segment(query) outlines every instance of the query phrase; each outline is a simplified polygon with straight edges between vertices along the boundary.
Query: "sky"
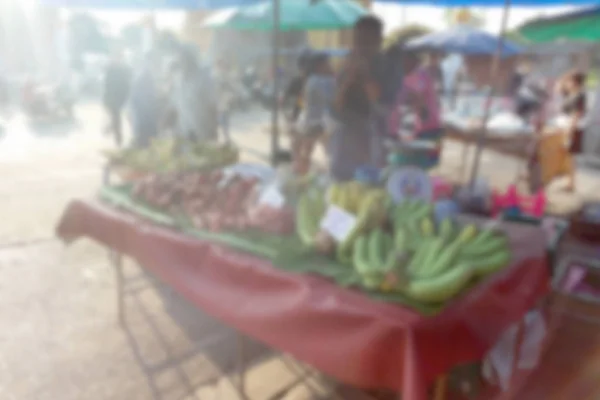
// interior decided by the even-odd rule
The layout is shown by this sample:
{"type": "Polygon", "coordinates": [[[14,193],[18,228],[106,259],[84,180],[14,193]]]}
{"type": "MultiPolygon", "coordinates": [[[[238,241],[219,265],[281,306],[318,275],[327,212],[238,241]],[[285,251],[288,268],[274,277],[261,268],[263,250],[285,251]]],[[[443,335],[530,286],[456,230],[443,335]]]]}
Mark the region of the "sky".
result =
{"type": "MultiPolygon", "coordinates": [[[[424,25],[434,29],[445,28],[445,9],[432,7],[419,6],[401,7],[403,6],[384,4],[375,4],[373,11],[384,20],[387,32],[402,25],[403,18],[408,23],[412,23],[424,25]]],[[[548,16],[571,11],[578,7],[556,7],[534,8],[520,8],[512,8],[509,12],[509,20],[508,25],[509,29],[516,27],[529,19],[544,15],[548,16]]],[[[472,10],[484,16],[486,24],[484,29],[492,33],[500,33],[503,8],[486,8],[474,9],[472,10]]]]}
{"type": "MultiPolygon", "coordinates": [[[[445,9],[425,6],[402,6],[391,4],[375,4],[373,8],[374,13],[384,20],[386,29],[388,32],[406,23],[418,23],[434,29],[445,29],[445,9]]],[[[548,16],[571,11],[577,7],[560,7],[526,8],[511,8],[509,19],[509,28],[514,28],[528,19],[544,15],[548,16]]],[[[101,18],[110,21],[110,27],[117,31],[124,25],[140,19],[140,12],[132,12],[100,11],[95,13],[101,18]]],[[[499,33],[502,17],[502,8],[482,8],[473,10],[485,16],[486,25],[484,29],[492,33],[499,33]]],[[[182,25],[184,18],[184,12],[161,12],[157,14],[157,23],[162,27],[176,30],[182,25]]]]}

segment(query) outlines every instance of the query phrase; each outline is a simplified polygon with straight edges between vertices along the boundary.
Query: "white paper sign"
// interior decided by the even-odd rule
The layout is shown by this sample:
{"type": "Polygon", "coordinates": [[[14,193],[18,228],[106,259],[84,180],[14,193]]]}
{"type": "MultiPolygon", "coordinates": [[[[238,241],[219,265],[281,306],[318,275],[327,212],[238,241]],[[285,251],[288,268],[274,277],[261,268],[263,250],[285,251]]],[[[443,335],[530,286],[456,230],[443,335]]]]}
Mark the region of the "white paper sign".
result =
{"type": "Polygon", "coordinates": [[[350,233],[356,224],[357,218],[353,214],[349,213],[341,208],[334,205],[330,205],[321,221],[321,228],[328,233],[338,242],[343,242],[350,233]]]}
{"type": "Polygon", "coordinates": [[[265,205],[275,208],[279,208],[283,207],[285,203],[285,199],[278,187],[274,185],[270,185],[264,190],[259,199],[259,203],[265,205]]]}

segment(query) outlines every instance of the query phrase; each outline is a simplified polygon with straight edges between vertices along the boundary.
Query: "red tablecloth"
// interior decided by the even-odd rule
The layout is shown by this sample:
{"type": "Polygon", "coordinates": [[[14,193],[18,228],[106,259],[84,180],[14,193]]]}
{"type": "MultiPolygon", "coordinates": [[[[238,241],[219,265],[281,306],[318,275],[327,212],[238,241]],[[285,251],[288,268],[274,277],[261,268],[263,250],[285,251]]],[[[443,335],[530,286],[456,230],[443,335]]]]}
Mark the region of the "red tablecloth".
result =
{"type": "Polygon", "coordinates": [[[195,239],[154,225],[100,203],[75,201],[67,208],[56,233],[67,242],[85,236],[132,257],[203,310],[244,333],[282,351],[287,352],[346,383],[365,388],[387,388],[402,391],[405,400],[425,400],[428,385],[439,375],[455,365],[480,359],[508,325],[519,320],[549,288],[542,232],[536,227],[511,225],[505,227],[511,237],[514,259],[512,266],[489,281],[477,287],[436,316],[427,318],[397,305],[375,301],[356,291],[339,287],[320,277],[294,274],[274,268],[270,263],[256,257],[195,239]]]}

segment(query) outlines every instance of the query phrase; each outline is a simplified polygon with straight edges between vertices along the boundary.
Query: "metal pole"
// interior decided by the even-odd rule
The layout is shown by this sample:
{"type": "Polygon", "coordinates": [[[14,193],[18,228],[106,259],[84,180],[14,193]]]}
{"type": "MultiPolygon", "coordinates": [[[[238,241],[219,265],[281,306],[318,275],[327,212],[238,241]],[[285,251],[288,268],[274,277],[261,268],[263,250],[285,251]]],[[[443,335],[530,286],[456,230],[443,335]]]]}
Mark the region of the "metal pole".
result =
{"type": "Polygon", "coordinates": [[[273,87],[274,97],[274,101],[272,113],[271,152],[271,156],[272,164],[275,165],[279,151],[279,82],[278,77],[280,46],[280,0],[273,0],[273,30],[272,28],[273,51],[272,66],[274,82],[273,87]]]}
{"type": "Polygon", "coordinates": [[[469,183],[469,187],[472,188],[476,180],[480,164],[482,153],[487,137],[487,125],[490,117],[491,107],[491,102],[496,92],[496,87],[499,83],[499,79],[494,79],[498,74],[500,66],[500,61],[509,18],[511,4],[511,0],[505,0],[503,15],[501,25],[501,31],[499,36],[498,47],[492,63],[491,70],[493,84],[486,100],[484,111],[482,131],[478,138],[476,145],[476,151],[474,160],[474,164],[471,171],[469,183]]]}

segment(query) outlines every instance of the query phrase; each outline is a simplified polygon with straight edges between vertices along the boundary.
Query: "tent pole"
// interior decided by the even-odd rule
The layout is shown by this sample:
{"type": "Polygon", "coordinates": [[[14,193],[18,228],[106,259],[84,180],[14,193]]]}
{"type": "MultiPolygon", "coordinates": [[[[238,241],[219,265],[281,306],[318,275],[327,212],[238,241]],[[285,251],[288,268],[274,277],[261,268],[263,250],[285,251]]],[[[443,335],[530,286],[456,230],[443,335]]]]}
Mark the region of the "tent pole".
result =
{"type": "Polygon", "coordinates": [[[487,127],[490,117],[492,100],[496,93],[498,84],[500,83],[500,79],[498,75],[500,67],[500,61],[502,57],[502,49],[504,44],[510,12],[511,4],[511,0],[505,0],[505,2],[501,24],[501,31],[499,37],[498,46],[491,65],[491,79],[493,83],[486,100],[482,122],[482,131],[478,138],[476,145],[474,161],[471,171],[469,183],[469,187],[472,189],[477,178],[479,168],[482,154],[487,137],[487,127]]]}
{"type": "Polygon", "coordinates": [[[279,80],[277,75],[279,68],[280,38],[280,0],[273,0],[273,13],[272,48],[272,64],[273,82],[274,102],[272,111],[271,144],[271,159],[274,166],[277,162],[277,155],[279,151],[279,80]]]}

